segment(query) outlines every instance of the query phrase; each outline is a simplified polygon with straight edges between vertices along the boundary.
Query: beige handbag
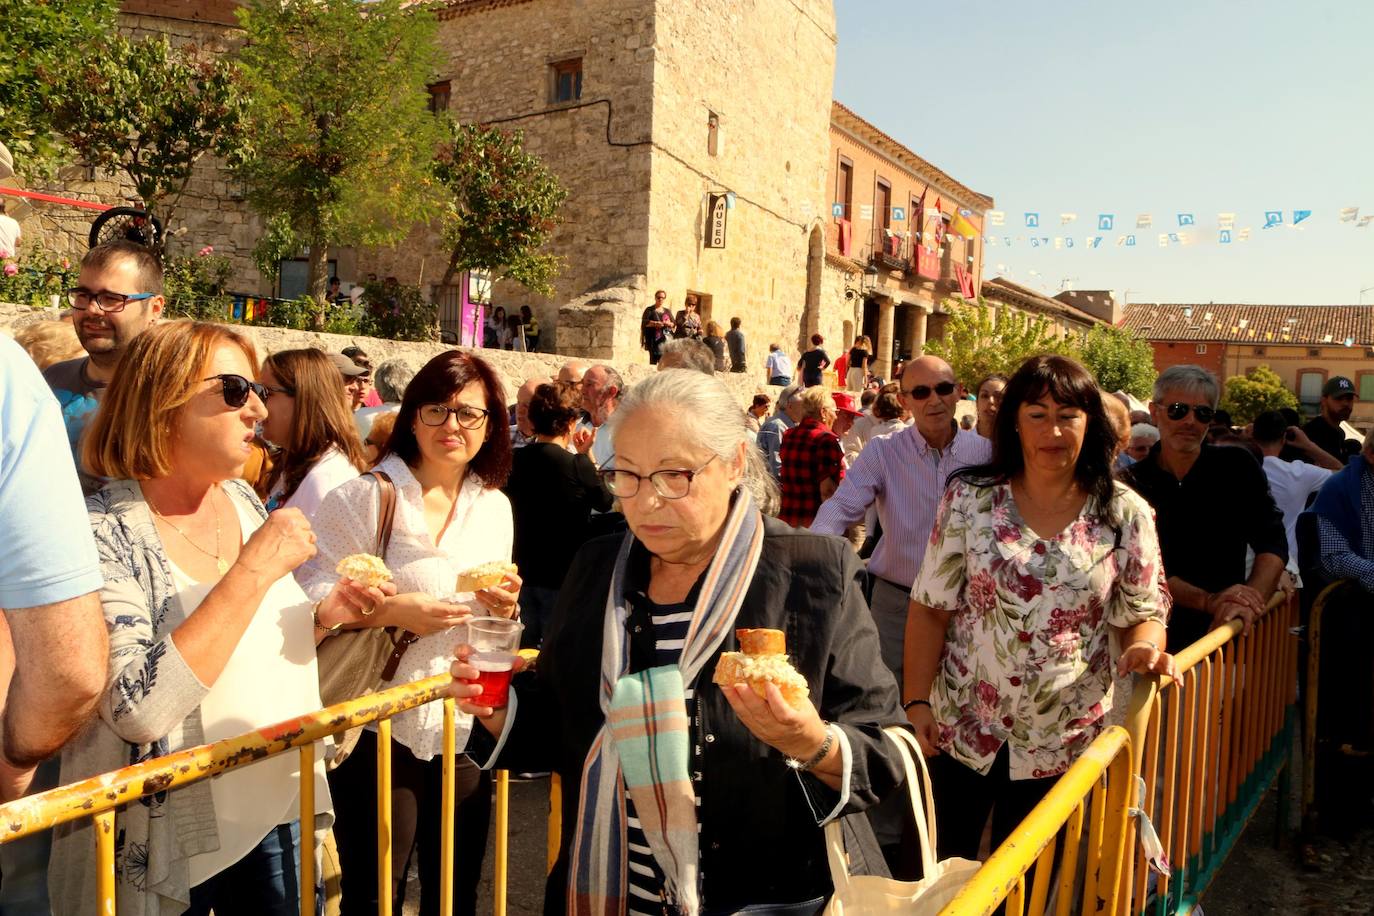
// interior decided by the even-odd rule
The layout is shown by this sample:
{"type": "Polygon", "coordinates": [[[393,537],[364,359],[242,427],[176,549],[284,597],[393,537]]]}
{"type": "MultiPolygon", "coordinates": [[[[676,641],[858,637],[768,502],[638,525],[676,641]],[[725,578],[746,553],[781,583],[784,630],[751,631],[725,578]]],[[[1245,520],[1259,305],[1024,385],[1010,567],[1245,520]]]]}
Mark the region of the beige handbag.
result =
{"type": "Polygon", "coordinates": [[[936,861],[936,823],[930,778],[924,758],[915,737],[905,728],[893,727],[884,730],[884,734],[896,747],[902,759],[919,840],[924,878],[911,882],[876,876],[850,875],[839,820],[833,820],[824,827],[834,892],[824,912],[828,916],[862,916],[875,913],[929,914],[933,916],[952,900],[981,864],[977,861],[955,858],[936,861]]]}

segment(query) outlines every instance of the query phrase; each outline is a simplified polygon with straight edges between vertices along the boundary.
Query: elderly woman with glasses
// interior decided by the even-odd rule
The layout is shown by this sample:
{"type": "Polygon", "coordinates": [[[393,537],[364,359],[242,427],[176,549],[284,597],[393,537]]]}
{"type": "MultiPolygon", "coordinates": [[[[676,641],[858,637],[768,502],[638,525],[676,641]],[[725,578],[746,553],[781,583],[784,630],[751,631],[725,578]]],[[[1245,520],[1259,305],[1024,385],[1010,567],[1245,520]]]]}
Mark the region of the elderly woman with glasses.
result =
{"type": "Polygon", "coordinates": [[[777,503],[776,487],[752,444],[739,406],[723,383],[696,371],[667,370],[631,389],[604,429],[614,442],[614,464],[600,473],[624,511],[630,533],[592,540],[575,559],[548,627],[535,672],[516,676],[507,706],[498,710],[474,704],[481,692],[469,647],[461,647],[452,669],[460,707],[481,719],[469,750],[517,770],[555,769],[564,785],[560,854],[546,886],[545,913],[734,913],[745,907],[799,914],[819,912],[831,890],[822,825],[841,817],[854,870],[886,873],[864,811],[900,784],[899,765],[884,745],[881,728],[901,721],[895,682],[880,662],[877,635],[863,599],[858,560],[844,541],[790,528],[766,516],[777,503]],[[761,698],[748,685],[713,683],[721,653],[740,649],[736,628],[769,628],[786,633],[786,651],[810,694],[792,706],[772,683],[761,698]],[[653,718],[655,742],[630,741],[626,734],[643,733],[653,718]]]}
{"type": "MultiPolygon", "coordinates": [[[[85,440],[86,465],[108,482],[88,503],[104,579],[101,597],[109,633],[110,682],[97,718],[62,751],[63,784],[289,719],[320,707],[315,645],[326,629],[361,620],[361,611],[385,597],[381,591],[332,582],[312,607],[291,573],[314,552],[315,537],[301,512],[287,508],[268,516],[251,489],[238,478],[252,450],[255,425],[266,416],[251,343],[220,325],[179,321],[152,328],[131,341],[85,440]]],[[[312,834],[328,825],[330,802],[321,762],[316,774],[316,823],[298,825],[298,761],[289,754],[200,783],[133,801],[116,814],[116,896],[120,912],[295,914],[299,908],[297,868],[300,856],[313,854],[312,834]]],[[[67,915],[97,912],[94,828],[85,822],[57,828],[49,876],[53,910],[67,915]]]]}
{"type": "MultiPolygon", "coordinates": [[[[521,578],[510,572],[500,587],[456,595],[459,573],[482,564],[510,561],[513,541],[512,509],[502,490],[511,468],[512,450],[506,427],[505,393],[489,363],[460,351],[448,351],[429,361],[406,387],[392,432],[375,469],[395,484],[396,498],[391,538],[384,557],[397,590],[364,619],[364,625],[394,628],[403,648],[400,662],[380,686],[384,689],[445,672],[463,631],[453,628],[475,614],[510,617],[515,613],[521,578]]],[[[398,913],[404,900],[407,861],[418,852],[422,914],[439,912],[443,716],[441,704],[429,704],[397,715],[392,721],[392,887],[378,889],[376,862],[376,733],[365,731],[352,754],[329,775],[336,802],[335,832],[343,875],[342,912],[377,913],[379,893],[389,894],[398,913]]],[[[379,510],[379,482],[367,475],[339,486],[325,497],[314,519],[320,553],[301,571],[301,582],[313,598],[328,593],[337,580],[336,564],[347,555],[374,552],[379,510]]],[[[454,853],[455,913],[474,913],[489,819],[490,783],[473,762],[460,757],[456,774],[457,836],[454,853]]],[[[472,723],[468,716],[458,716],[457,739],[461,749],[472,723]]]]}

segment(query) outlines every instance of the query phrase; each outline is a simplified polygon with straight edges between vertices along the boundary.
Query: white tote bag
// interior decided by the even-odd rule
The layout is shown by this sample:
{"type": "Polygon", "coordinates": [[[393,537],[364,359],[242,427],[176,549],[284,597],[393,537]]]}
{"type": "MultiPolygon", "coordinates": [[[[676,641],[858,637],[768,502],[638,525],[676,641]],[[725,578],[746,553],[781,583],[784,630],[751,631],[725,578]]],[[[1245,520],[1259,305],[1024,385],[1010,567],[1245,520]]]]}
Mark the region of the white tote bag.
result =
{"type": "Polygon", "coordinates": [[[980,866],[980,862],[958,858],[936,860],[936,822],[930,778],[922,752],[914,736],[907,729],[892,727],[883,732],[896,747],[903,761],[908,791],[918,835],[924,878],[911,882],[875,876],[850,875],[841,828],[835,819],[824,827],[834,893],[824,912],[826,916],[863,916],[875,913],[902,913],[911,916],[935,915],[955,897],[964,884],[980,866]]]}

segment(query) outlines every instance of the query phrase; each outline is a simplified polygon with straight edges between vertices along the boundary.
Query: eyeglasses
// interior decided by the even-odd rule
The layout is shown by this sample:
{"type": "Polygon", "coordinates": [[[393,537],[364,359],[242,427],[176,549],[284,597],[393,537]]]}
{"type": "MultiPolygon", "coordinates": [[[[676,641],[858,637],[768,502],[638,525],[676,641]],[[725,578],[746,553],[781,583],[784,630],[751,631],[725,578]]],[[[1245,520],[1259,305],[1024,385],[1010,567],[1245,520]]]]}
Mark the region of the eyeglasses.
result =
{"type": "Polygon", "coordinates": [[[240,409],[246,404],[250,393],[256,394],[261,402],[265,402],[269,394],[269,389],[262,385],[236,374],[220,374],[203,379],[203,381],[219,380],[222,384],[222,396],[226,405],[234,409],[240,409]]]}
{"type": "Polygon", "coordinates": [[[613,496],[623,499],[633,498],[639,492],[642,481],[648,479],[656,492],[661,498],[673,500],[684,498],[689,494],[692,479],[716,459],[714,455],[702,465],[694,470],[682,469],[662,469],[647,475],[640,475],[624,469],[606,469],[598,472],[606,488],[613,496]]]}
{"type": "MultiPolygon", "coordinates": [[[[286,387],[260,386],[268,393],[280,393],[293,398],[297,393],[294,389],[286,387]]],[[[267,396],[263,396],[264,402],[267,396]]]]}
{"type": "Polygon", "coordinates": [[[478,429],[486,422],[490,411],[470,405],[465,405],[455,408],[440,404],[426,404],[419,408],[418,414],[422,423],[431,427],[438,427],[446,425],[449,415],[454,415],[461,427],[468,429],[478,429]]]}
{"type": "Polygon", "coordinates": [[[1203,405],[1191,405],[1181,402],[1176,402],[1165,405],[1166,416],[1172,421],[1178,421],[1184,419],[1191,411],[1198,422],[1205,425],[1210,423],[1215,415],[1215,408],[1203,405]]]}
{"type": "Polygon", "coordinates": [[[105,290],[93,291],[78,287],[67,290],[66,297],[70,305],[77,310],[87,310],[94,302],[105,314],[114,314],[122,311],[129,302],[146,300],[159,294],[149,292],[133,294],[121,294],[105,290]]]}
{"type": "Polygon", "coordinates": [[[955,382],[943,381],[934,386],[918,385],[903,392],[915,401],[924,401],[933,393],[942,398],[953,393],[955,389],[955,382]]]}

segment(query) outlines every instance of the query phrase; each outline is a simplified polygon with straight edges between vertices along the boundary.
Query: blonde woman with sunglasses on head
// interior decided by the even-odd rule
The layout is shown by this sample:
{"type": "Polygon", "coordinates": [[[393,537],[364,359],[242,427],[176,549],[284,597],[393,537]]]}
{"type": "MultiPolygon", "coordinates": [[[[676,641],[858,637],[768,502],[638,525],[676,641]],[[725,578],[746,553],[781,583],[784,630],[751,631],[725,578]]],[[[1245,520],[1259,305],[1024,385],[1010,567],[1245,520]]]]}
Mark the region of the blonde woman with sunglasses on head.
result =
{"type": "MultiPolygon", "coordinates": [[[[109,635],[110,680],[98,716],[62,750],[63,784],[291,718],[320,707],[314,646],[326,628],[354,621],[386,595],[338,582],[312,607],[290,573],[316,551],[310,525],[298,510],[285,509],[268,516],[250,488],[238,478],[251,452],[255,427],[266,415],[252,347],[245,339],[219,325],[180,321],[157,326],[137,337],[123,356],[84,444],[87,465],[108,483],[87,502],[105,582],[100,594],[109,635]]],[[[299,910],[298,856],[313,853],[312,834],[328,826],[331,808],[322,766],[316,771],[316,823],[298,825],[298,761],[288,754],[224,776],[133,801],[116,815],[116,894],[121,913],[292,914],[299,910]]],[[[65,914],[96,913],[96,860],[90,822],[57,827],[48,877],[53,910],[65,914]]]]}

